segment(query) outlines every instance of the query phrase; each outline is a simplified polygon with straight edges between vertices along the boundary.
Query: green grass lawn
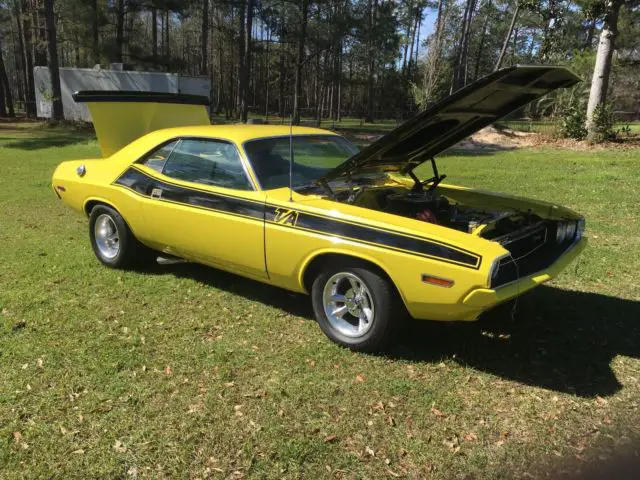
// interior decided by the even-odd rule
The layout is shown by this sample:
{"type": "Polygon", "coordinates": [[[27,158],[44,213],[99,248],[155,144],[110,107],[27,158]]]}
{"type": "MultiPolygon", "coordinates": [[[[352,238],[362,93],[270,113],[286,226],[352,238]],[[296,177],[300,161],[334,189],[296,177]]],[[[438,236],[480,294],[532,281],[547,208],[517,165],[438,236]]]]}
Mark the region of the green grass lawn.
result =
{"type": "Polygon", "coordinates": [[[58,201],[48,185],[55,165],[64,160],[96,156],[99,148],[86,132],[0,125],[0,478],[398,478],[511,478],[607,464],[615,453],[638,450],[640,423],[640,226],[638,213],[640,150],[575,151],[546,148],[443,157],[438,165],[453,183],[521,194],[564,204],[586,215],[590,247],[558,280],[521,298],[514,320],[505,308],[476,323],[451,325],[423,323],[412,327],[386,357],[353,353],[328,342],[314,322],[308,299],[205,267],[180,265],[141,272],[113,271],[100,265],[90,249],[86,220],[58,201]]]}

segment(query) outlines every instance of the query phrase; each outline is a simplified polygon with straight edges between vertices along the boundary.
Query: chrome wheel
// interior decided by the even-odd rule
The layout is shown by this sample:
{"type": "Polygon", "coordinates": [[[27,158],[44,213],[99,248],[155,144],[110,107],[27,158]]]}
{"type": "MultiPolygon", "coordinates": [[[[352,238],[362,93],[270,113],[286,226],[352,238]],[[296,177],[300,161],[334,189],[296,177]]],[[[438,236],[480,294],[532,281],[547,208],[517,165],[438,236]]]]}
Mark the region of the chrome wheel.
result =
{"type": "Polygon", "coordinates": [[[324,311],[331,326],[347,337],[360,337],[367,333],[373,325],[374,317],[374,306],[372,296],[364,281],[355,274],[347,272],[339,272],[328,279],[323,291],[323,303],[324,311]]]}
{"type": "Polygon", "coordinates": [[[95,243],[101,255],[106,259],[110,260],[114,258],[119,254],[120,246],[118,231],[115,223],[109,214],[100,214],[96,220],[94,225],[95,243]]]}

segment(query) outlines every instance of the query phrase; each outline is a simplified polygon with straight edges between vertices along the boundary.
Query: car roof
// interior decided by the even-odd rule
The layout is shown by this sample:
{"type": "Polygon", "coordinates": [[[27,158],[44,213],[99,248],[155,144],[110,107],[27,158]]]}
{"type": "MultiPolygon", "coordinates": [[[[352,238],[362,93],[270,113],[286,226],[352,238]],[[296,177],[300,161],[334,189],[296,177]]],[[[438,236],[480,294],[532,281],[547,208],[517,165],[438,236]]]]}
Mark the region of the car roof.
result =
{"type": "MultiPolygon", "coordinates": [[[[241,144],[249,140],[264,138],[283,136],[287,136],[290,134],[290,129],[289,125],[264,125],[242,124],[224,124],[220,125],[186,126],[164,129],[160,131],[163,137],[167,138],[176,137],[208,137],[229,140],[241,144]]],[[[291,129],[292,135],[337,135],[336,133],[322,129],[309,127],[295,126],[291,129]]]]}

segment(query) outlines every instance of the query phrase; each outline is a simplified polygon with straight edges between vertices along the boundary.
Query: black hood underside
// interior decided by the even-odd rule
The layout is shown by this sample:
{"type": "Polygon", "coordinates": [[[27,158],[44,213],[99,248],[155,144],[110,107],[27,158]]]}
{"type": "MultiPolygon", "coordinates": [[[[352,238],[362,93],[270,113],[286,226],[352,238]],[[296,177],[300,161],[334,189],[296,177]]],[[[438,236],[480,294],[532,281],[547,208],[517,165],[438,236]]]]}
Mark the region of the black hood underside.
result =
{"type": "Polygon", "coordinates": [[[465,87],[419,114],[350,158],[324,176],[319,182],[324,183],[345,175],[372,172],[398,172],[406,174],[425,161],[501,118],[554,90],[573,86],[581,80],[566,67],[542,66],[513,66],[495,72],[465,87]]]}

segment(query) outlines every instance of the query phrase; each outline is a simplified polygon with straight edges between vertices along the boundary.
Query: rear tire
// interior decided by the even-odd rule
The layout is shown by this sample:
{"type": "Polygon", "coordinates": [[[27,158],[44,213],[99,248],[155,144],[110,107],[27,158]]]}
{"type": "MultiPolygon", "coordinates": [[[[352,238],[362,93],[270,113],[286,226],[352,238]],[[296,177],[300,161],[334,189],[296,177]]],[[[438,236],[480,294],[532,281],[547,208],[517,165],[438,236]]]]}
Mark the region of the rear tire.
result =
{"type": "Polygon", "coordinates": [[[387,277],[362,262],[350,261],[339,264],[332,262],[322,268],[312,284],[311,293],[314,312],[321,329],[331,340],[338,344],[356,351],[369,352],[377,352],[385,349],[393,339],[406,313],[395,287],[387,277]]]}
{"type": "Polygon", "coordinates": [[[153,252],[138,241],[120,214],[114,209],[105,205],[97,205],[91,211],[89,221],[89,232],[91,244],[95,255],[101,263],[111,268],[126,269],[147,264],[153,256],[153,252]]]}

